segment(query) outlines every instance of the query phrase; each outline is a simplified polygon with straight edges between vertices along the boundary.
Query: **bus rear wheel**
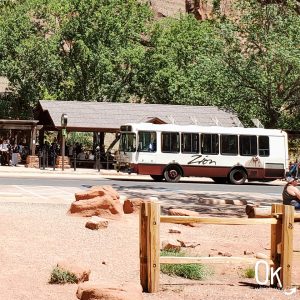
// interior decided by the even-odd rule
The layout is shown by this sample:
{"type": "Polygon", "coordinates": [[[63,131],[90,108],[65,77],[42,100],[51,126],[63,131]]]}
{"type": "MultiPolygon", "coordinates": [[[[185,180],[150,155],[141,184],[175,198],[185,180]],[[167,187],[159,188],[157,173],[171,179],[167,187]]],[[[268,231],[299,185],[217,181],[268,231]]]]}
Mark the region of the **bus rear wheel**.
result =
{"type": "Polygon", "coordinates": [[[163,175],[150,175],[150,176],[153,180],[158,182],[163,181],[164,177],[163,175]]]}
{"type": "Polygon", "coordinates": [[[179,167],[174,165],[171,165],[167,167],[164,172],[164,178],[165,178],[167,182],[171,182],[175,183],[179,181],[181,177],[181,171],[179,167]]]}
{"type": "Polygon", "coordinates": [[[230,172],[229,177],[230,184],[231,183],[236,185],[240,185],[244,184],[247,178],[247,176],[246,172],[242,169],[234,169],[230,172]]]}

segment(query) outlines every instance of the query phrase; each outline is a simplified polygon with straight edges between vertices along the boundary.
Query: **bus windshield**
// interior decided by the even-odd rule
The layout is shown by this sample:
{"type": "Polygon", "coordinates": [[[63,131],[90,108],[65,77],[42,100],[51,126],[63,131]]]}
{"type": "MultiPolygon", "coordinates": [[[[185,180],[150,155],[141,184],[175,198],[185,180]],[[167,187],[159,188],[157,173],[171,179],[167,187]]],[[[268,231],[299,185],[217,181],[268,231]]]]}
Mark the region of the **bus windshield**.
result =
{"type": "Polygon", "coordinates": [[[129,152],[135,152],[136,150],[136,134],[134,133],[123,133],[121,134],[120,145],[120,151],[129,152]]]}

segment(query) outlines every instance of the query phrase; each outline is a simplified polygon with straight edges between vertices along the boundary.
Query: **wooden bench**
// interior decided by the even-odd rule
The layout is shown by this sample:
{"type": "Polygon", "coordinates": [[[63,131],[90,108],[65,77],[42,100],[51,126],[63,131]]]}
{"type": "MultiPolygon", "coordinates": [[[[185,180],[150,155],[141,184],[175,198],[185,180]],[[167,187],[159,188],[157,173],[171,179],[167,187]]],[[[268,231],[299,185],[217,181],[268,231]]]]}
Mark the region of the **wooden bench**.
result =
{"type": "MultiPolygon", "coordinates": [[[[76,159],[76,167],[81,167],[85,168],[83,167],[90,168],[96,168],[96,161],[94,160],[84,160],[76,159]]],[[[74,165],[74,159],[72,158],[70,160],[71,166],[73,169],[74,165]]]]}

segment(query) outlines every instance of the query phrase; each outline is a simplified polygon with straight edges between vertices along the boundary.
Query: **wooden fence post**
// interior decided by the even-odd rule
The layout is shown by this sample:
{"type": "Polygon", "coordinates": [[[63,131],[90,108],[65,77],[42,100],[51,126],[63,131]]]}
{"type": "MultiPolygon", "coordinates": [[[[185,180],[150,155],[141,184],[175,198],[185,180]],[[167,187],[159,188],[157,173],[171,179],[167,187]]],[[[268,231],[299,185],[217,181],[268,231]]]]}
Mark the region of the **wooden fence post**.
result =
{"type": "Polygon", "coordinates": [[[160,205],[157,199],[149,199],[151,200],[147,203],[148,207],[148,250],[147,254],[148,260],[147,258],[148,268],[148,292],[152,293],[159,291],[160,262],[160,205]]]}
{"type": "MultiPolygon", "coordinates": [[[[282,219],[278,217],[278,223],[274,225],[271,225],[271,250],[270,257],[271,259],[274,263],[273,267],[274,269],[275,270],[280,267],[280,258],[282,239],[282,219]]],[[[271,209],[272,214],[282,214],[283,209],[283,205],[281,204],[272,204],[272,211],[271,209]]],[[[278,283],[277,279],[275,276],[273,283],[273,287],[277,287],[278,283]]]]}
{"type": "Polygon", "coordinates": [[[292,268],[293,246],[293,240],[294,218],[294,210],[295,212],[294,206],[288,205],[283,205],[282,226],[282,236],[281,259],[280,264],[281,268],[280,277],[282,284],[283,289],[287,289],[291,288],[291,278],[292,268]]]}
{"type": "Polygon", "coordinates": [[[140,258],[140,282],[144,292],[148,292],[148,259],[147,255],[148,251],[148,218],[147,203],[142,201],[140,210],[139,231],[139,236],[140,258]]]}

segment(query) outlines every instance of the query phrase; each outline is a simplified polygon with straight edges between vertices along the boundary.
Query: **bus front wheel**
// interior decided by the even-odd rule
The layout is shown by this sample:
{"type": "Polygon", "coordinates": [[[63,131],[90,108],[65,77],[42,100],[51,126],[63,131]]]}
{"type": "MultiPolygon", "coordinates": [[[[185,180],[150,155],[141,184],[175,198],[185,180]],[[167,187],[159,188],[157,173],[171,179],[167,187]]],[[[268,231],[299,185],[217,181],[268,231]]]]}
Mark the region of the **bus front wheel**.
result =
{"type": "Polygon", "coordinates": [[[174,165],[171,165],[166,168],[164,172],[164,176],[167,182],[171,182],[175,183],[179,181],[181,177],[181,171],[179,167],[174,165]]]}
{"type": "Polygon", "coordinates": [[[234,169],[230,172],[229,177],[229,179],[230,183],[238,185],[240,185],[244,184],[247,178],[247,176],[246,172],[242,169],[234,169]]]}
{"type": "Polygon", "coordinates": [[[162,175],[150,175],[151,178],[155,181],[159,182],[163,180],[164,178],[164,176],[162,175]]]}

